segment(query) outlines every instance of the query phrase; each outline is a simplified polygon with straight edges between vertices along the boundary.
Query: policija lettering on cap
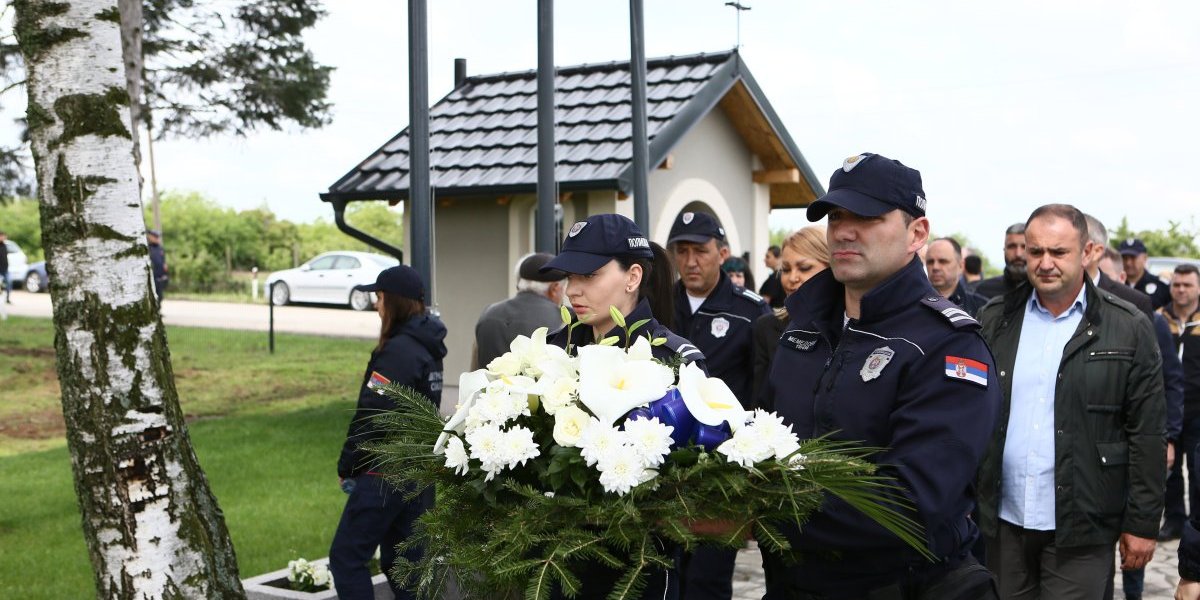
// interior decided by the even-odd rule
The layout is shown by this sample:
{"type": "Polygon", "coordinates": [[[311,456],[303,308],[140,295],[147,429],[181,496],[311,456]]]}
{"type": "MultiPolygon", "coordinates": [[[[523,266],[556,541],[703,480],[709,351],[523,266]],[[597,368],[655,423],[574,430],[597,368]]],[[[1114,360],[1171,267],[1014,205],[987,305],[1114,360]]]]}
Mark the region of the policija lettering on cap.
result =
{"type": "Polygon", "coordinates": [[[807,215],[808,221],[818,221],[834,208],[839,207],[864,217],[877,217],[897,208],[915,217],[925,217],[927,204],[919,171],[906,166],[899,161],[875,153],[863,153],[845,159],[841,168],[837,169],[830,178],[828,194],[808,206],[807,215]]]}

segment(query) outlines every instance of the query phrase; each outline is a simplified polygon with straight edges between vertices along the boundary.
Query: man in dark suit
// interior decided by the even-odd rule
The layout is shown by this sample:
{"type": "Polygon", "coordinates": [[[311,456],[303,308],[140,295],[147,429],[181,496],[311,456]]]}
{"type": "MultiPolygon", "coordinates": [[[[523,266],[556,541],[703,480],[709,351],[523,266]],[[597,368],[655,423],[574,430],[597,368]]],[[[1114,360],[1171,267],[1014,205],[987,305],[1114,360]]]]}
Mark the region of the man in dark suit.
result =
{"type": "Polygon", "coordinates": [[[1025,249],[1025,223],[1016,223],[1007,228],[1005,233],[1004,252],[1005,269],[1002,275],[981,280],[974,289],[975,293],[988,299],[1002,295],[1014,289],[1027,280],[1026,272],[1025,249]]]}

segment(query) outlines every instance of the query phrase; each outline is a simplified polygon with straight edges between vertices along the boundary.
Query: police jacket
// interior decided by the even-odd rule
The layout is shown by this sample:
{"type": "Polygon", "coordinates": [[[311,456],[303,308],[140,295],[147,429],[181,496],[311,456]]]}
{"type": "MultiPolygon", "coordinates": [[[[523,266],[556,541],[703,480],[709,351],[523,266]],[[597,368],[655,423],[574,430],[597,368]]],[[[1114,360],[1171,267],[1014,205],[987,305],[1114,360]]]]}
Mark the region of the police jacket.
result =
{"type": "MultiPolygon", "coordinates": [[[[702,369],[706,370],[705,354],[687,340],[675,334],[659,323],[652,315],[648,300],[642,298],[630,314],[625,316],[626,323],[630,325],[645,318],[650,321],[632,333],[636,338],[649,334],[654,338],[664,338],[668,341],[660,346],[652,346],[652,355],[656,360],[671,361],[678,355],[684,363],[695,363],[702,369]]],[[[579,347],[597,342],[591,327],[583,324],[574,328],[568,341],[567,333],[570,327],[564,326],[548,338],[547,342],[565,348],[570,342],[570,352],[574,355],[579,347]]],[[[626,347],[625,329],[615,326],[602,337],[618,337],[617,347],[626,347]]]]}
{"type": "Polygon", "coordinates": [[[954,292],[947,299],[968,313],[972,318],[977,317],[979,310],[987,303],[988,299],[981,295],[971,290],[966,281],[960,277],[954,292]]]}
{"type": "Polygon", "coordinates": [[[160,281],[168,279],[166,268],[165,252],[162,246],[156,243],[148,243],[149,256],[152,269],[152,274],[154,279],[160,281]]]}
{"type": "Polygon", "coordinates": [[[784,530],[794,548],[805,555],[801,563],[789,565],[766,552],[768,598],[787,598],[806,593],[831,598],[864,598],[869,590],[891,585],[924,582],[962,563],[978,534],[968,517],[975,502],[972,483],[994,424],[1001,396],[992,359],[975,320],[933,290],[916,256],[910,263],[862,297],[859,318],[845,321],[844,288],[828,269],[813,277],[787,299],[791,319],[779,341],[769,376],[776,410],[803,439],[825,435],[884,449],[869,459],[879,465],[878,473],[895,479],[901,496],[914,508],[908,515],[924,528],[928,547],[938,560],[931,562],[887,531],[837,498],[828,497],[821,511],[799,530],[784,530]]]}
{"type": "Polygon", "coordinates": [[[444,342],[446,328],[437,317],[426,314],[411,318],[379,349],[372,352],[370,360],[364,373],[356,410],[338,461],[338,476],[344,478],[356,476],[370,470],[370,456],[360,448],[363,443],[382,438],[383,432],[374,428],[371,418],[380,412],[395,409],[394,402],[377,388],[388,383],[408,386],[425,396],[436,406],[440,406],[443,377],[442,361],[447,352],[444,342]]]}
{"type": "Polygon", "coordinates": [[[691,313],[691,306],[682,282],[676,282],[675,314],[674,331],[694,344],[703,352],[711,375],[724,381],[743,406],[748,408],[753,406],[753,368],[752,335],[753,323],[759,317],[771,311],[762,298],[753,292],[734,284],[722,270],[717,284],[695,313],[691,313]]]}
{"type": "MultiPolygon", "coordinates": [[[[1122,531],[1154,540],[1163,510],[1165,459],[1165,407],[1160,352],[1150,323],[1133,305],[1099,290],[1086,278],[1086,306],[1082,321],[1064,348],[1054,396],[1055,508],[1055,544],[1064,547],[1115,543],[1122,531]]],[[[984,534],[993,538],[998,531],[1003,455],[1012,396],[1013,373],[1024,317],[1033,289],[1028,283],[1001,298],[994,299],[980,312],[984,335],[995,354],[1004,396],[999,420],[979,474],[979,524],[984,534]]]]}
{"type": "Polygon", "coordinates": [[[753,392],[754,408],[762,408],[769,411],[774,411],[772,394],[768,382],[768,378],[771,362],[778,346],[779,338],[785,330],[788,322],[788,317],[785,309],[777,309],[768,314],[760,316],[753,324],[752,338],[753,364],[753,392]]]}
{"type": "Polygon", "coordinates": [[[1144,271],[1142,276],[1132,287],[1137,290],[1150,296],[1154,310],[1160,308],[1171,302],[1170,289],[1169,285],[1148,271],[1144,271]]]}

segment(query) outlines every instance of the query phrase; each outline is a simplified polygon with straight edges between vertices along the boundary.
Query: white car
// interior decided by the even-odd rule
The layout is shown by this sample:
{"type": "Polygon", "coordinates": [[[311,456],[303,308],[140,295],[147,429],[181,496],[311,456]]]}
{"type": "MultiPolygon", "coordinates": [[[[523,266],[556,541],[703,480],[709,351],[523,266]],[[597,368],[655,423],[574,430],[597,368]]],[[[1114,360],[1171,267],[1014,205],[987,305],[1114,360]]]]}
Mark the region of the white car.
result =
{"type": "Polygon", "coordinates": [[[1200,259],[1176,257],[1148,257],[1145,270],[1158,277],[1169,284],[1175,267],[1182,264],[1188,263],[1200,266],[1200,259]]]}
{"type": "Polygon", "coordinates": [[[359,311],[371,309],[374,305],[373,293],[354,290],[355,286],[374,283],[381,270],[400,264],[396,258],[373,253],[349,251],[337,251],[320,254],[297,268],[274,272],[265,281],[271,302],[279,307],[292,302],[323,303],[345,305],[359,311]]]}
{"type": "Polygon", "coordinates": [[[27,258],[25,254],[18,244],[9,239],[5,241],[7,253],[8,263],[8,280],[11,285],[15,286],[20,284],[24,281],[28,269],[27,258]]]}

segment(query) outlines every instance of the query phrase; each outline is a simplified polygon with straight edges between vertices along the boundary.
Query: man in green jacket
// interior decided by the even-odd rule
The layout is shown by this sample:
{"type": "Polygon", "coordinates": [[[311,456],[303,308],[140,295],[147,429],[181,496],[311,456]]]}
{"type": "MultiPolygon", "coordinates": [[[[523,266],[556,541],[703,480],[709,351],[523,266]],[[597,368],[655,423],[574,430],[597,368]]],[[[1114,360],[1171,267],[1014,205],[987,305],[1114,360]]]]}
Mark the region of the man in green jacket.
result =
{"type": "Polygon", "coordinates": [[[1004,397],[997,428],[979,471],[980,527],[987,540],[987,565],[998,577],[1001,598],[1102,598],[1113,561],[1114,543],[1119,541],[1122,569],[1141,569],[1152,557],[1162,512],[1165,465],[1165,406],[1160,354],[1150,322],[1134,306],[1096,288],[1084,274],[1089,243],[1085,218],[1073,205],[1051,204],[1036,209],[1026,224],[1026,260],[1029,282],[990,302],[981,312],[982,333],[993,350],[1004,397]]]}

